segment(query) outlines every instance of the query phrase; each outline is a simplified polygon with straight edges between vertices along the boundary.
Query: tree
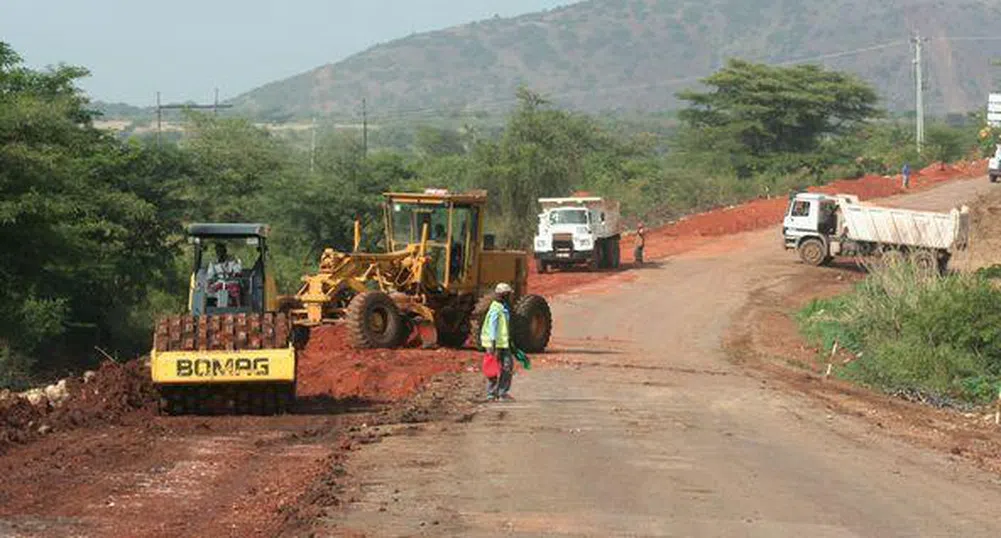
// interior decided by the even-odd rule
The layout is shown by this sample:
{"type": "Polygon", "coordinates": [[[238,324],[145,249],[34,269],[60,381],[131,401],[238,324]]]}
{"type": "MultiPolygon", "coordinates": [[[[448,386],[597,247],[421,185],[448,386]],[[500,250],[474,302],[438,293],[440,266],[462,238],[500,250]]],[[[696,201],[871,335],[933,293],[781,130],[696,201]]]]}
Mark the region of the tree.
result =
{"type": "Polygon", "coordinates": [[[615,139],[602,130],[590,117],[552,108],[542,96],[522,87],[518,92],[519,105],[512,115],[499,142],[481,142],[473,149],[473,157],[478,163],[478,186],[490,191],[495,217],[494,225],[502,242],[512,246],[523,246],[533,235],[537,208],[535,200],[540,197],[569,195],[583,184],[587,176],[585,169],[587,156],[593,153],[617,150],[615,139]]]}
{"type": "Polygon", "coordinates": [[[296,153],[282,140],[242,118],[219,118],[205,113],[187,112],[186,117],[186,138],[180,142],[180,148],[192,161],[196,169],[191,183],[181,186],[191,219],[205,221],[240,221],[261,220],[266,217],[260,197],[274,190],[284,183],[288,174],[303,173],[306,158],[300,158],[298,172],[292,164],[296,153]]]}
{"type": "Polygon", "coordinates": [[[139,145],[126,145],[92,127],[86,99],[74,84],[87,70],[66,65],[40,72],[23,67],[19,57],[6,45],[0,42],[0,248],[4,253],[0,260],[0,356],[64,355],[92,349],[94,343],[132,351],[133,312],[144,303],[148,291],[173,258],[166,238],[176,231],[168,189],[184,165],[167,159],[160,160],[139,145]]]}
{"type": "Polygon", "coordinates": [[[962,157],[965,150],[964,145],[963,134],[960,130],[941,124],[933,124],[927,129],[925,141],[924,152],[931,160],[939,162],[943,171],[947,163],[955,161],[962,157]]]}
{"type": "Polygon", "coordinates": [[[728,159],[740,176],[747,176],[776,164],[785,169],[795,169],[800,163],[788,156],[804,156],[814,152],[825,138],[849,133],[868,120],[881,116],[882,112],[877,106],[878,96],[873,88],[851,75],[827,70],[815,65],[799,65],[790,67],[770,66],[733,59],[724,68],[702,81],[710,91],[684,91],[677,96],[690,104],[678,115],[685,127],[680,144],[687,151],[716,152],[721,159],[728,159]]]}
{"type": "Polygon", "coordinates": [[[415,145],[419,154],[425,157],[439,157],[465,154],[466,149],[461,134],[457,131],[450,129],[444,129],[427,126],[422,126],[418,128],[415,137],[415,145]]]}

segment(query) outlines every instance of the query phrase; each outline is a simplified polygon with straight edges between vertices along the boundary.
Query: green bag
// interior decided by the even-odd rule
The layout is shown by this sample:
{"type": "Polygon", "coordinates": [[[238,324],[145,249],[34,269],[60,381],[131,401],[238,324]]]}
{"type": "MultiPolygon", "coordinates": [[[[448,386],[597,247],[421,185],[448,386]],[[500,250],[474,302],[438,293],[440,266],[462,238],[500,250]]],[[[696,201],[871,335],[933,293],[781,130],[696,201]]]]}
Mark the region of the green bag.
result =
{"type": "Polygon", "coordinates": [[[514,353],[515,357],[525,370],[531,370],[531,363],[529,358],[524,352],[519,349],[515,348],[514,353]]]}

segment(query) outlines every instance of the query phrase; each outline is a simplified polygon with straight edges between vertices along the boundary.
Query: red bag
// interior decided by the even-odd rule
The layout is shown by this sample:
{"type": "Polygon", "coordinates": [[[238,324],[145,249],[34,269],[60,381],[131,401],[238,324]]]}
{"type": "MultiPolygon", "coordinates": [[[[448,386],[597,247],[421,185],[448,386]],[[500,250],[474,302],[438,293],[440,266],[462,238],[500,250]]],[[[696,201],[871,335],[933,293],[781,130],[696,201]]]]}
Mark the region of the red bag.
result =
{"type": "Polygon", "coordinates": [[[496,356],[490,353],[485,353],[482,364],[482,370],[484,375],[489,378],[500,376],[501,369],[500,364],[496,356]]]}

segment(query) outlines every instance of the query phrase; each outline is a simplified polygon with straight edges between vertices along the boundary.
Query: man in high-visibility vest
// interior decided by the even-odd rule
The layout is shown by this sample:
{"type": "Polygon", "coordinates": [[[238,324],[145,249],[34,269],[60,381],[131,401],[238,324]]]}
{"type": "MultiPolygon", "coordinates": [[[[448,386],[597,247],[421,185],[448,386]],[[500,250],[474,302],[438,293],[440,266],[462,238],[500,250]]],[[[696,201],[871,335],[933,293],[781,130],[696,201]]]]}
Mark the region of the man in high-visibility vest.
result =
{"type": "Polygon", "coordinates": [[[509,394],[513,373],[513,362],[512,345],[509,328],[510,324],[510,303],[513,290],[508,283],[499,283],[495,289],[495,297],[490,306],[483,324],[480,337],[482,347],[496,357],[501,367],[499,376],[488,378],[487,395],[487,400],[514,400],[509,394]]]}

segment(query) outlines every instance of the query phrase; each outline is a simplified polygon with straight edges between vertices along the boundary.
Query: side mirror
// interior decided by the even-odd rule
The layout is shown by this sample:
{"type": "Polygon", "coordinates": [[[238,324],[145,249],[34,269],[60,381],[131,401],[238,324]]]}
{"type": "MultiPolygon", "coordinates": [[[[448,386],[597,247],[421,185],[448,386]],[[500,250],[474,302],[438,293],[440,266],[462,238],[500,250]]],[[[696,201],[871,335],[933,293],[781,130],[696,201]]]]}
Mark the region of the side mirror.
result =
{"type": "Polygon", "coordinates": [[[495,250],[495,234],[484,234],[484,241],[483,250],[495,250]]]}

